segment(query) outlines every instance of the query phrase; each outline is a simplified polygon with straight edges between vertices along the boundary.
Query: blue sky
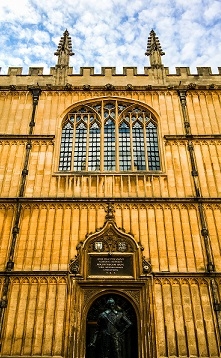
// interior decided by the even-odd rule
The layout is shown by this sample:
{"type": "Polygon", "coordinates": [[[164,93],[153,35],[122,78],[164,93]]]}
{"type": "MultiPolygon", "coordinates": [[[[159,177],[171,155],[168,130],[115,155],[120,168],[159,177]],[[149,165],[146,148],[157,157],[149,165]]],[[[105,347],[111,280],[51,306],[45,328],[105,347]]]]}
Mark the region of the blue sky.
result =
{"type": "Polygon", "coordinates": [[[221,0],[43,0],[1,0],[0,13],[0,61],[1,73],[6,74],[9,66],[23,66],[23,74],[28,73],[28,67],[39,66],[44,67],[44,74],[49,73],[49,68],[56,64],[57,59],[54,55],[61,36],[67,27],[72,40],[72,45],[75,56],[71,57],[70,65],[74,68],[74,73],[79,73],[80,67],[93,66],[98,74],[102,66],[116,67],[118,74],[122,72],[123,67],[128,66],[138,67],[138,72],[143,74],[143,66],[149,66],[149,60],[145,55],[147,40],[152,27],[157,34],[164,52],[163,61],[164,65],[170,68],[170,73],[174,73],[177,66],[190,66],[191,72],[196,73],[196,67],[203,66],[211,66],[214,73],[218,72],[217,67],[221,66],[221,0]]]}

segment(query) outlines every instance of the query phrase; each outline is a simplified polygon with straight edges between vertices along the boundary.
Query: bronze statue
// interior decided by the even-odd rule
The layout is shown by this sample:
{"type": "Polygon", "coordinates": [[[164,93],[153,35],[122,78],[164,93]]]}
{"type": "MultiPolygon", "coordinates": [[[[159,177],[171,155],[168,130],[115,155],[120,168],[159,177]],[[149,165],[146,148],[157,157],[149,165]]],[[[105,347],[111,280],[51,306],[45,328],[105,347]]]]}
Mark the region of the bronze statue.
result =
{"type": "Polygon", "coordinates": [[[124,339],[124,334],[127,329],[132,325],[131,321],[127,318],[125,313],[120,307],[116,306],[114,299],[110,298],[107,302],[106,306],[106,310],[99,315],[97,323],[97,328],[90,346],[94,348],[96,358],[125,358],[124,339]]]}

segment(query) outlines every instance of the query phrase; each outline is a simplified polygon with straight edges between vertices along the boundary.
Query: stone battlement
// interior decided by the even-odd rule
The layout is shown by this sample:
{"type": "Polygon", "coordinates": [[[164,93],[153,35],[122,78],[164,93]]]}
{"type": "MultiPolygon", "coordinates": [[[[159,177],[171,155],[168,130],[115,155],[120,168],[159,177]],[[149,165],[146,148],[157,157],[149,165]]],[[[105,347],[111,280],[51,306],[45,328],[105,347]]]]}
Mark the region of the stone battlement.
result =
{"type": "Polygon", "coordinates": [[[197,67],[196,73],[190,73],[190,67],[176,67],[176,73],[170,73],[168,67],[161,66],[157,67],[144,67],[144,73],[138,73],[137,67],[124,67],[122,73],[116,73],[116,67],[102,67],[100,73],[95,73],[94,67],[81,67],[79,73],[73,73],[73,67],[68,67],[56,66],[50,68],[50,74],[44,74],[44,67],[29,67],[28,74],[23,74],[23,70],[22,67],[8,67],[8,75],[0,74],[0,86],[8,86],[12,85],[19,86],[30,85],[38,83],[40,86],[51,85],[63,85],[70,84],[70,86],[105,86],[109,85],[109,90],[113,86],[132,86],[146,86],[150,85],[155,86],[169,86],[188,85],[192,84],[199,85],[205,85],[205,84],[221,86],[221,67],[218,67],[218,73],[214,74],[212,72],[211,67],[197,67]]]}
{"type": "MultiPolygon", "coordinates": [[[[196,73],[191,73],[189,67],[176,67],[176,73],[170,73],[168,67],[158,68],[160,69],[149,67],[144,67],[144,73],[138,73],[137,67],[123,67],[123,73],[116,73],[116,67],[101,67],[101,73],[94,73],[94,67],[80,67],[80,73],[73,73],[73,67],[68,67],[68,75],[79,76],[84,76],[89,74],[91,76],[104,76],[108,75],[115,76],[125,76],[133,74],[135,77],[136,75],[141,76],[145,75],[147,76],[153,72],[153,70],[157,70],[163,72],[167,75],[174,76],[221,76],[221,67],[218,67],[218,73],[213,74],[211,67],[196,67],[196,73]]],[[[43,75],[44,69],[43,67],[29,67],[28,74],[23,74],[23,67],[9,67],[7,75],[1,74],[0,72],[0,76],[17,76],[21,75],[25,76],[29,75],[30,76],[43,75]]],[[[54,75],[59,67],[50,67],[50,75],[54,75]]],[[[46,76],[49,74],[45,74],[46,76]]]]}

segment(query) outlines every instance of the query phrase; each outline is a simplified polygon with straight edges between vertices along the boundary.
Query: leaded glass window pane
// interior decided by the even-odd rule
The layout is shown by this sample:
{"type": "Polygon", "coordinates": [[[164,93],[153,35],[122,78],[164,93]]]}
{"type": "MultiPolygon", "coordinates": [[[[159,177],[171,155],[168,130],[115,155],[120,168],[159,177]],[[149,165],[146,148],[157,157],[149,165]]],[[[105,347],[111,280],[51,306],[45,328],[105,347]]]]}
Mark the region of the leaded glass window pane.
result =
{"type": "Polygon", "coordinates": [[[124,122],[120,125],[119,130],[119,166],[120,170],[124,171],[127,170],[131,170],[131,157],[130,138],[130,130],[129,125],[128,125],[124,122]]]}
{"type": "Polygon", "coordinates": [[[89,139],[88,158],[88,170],[92,170],[90,171],[96,170],[100,170],[100,129],[97,123],[96,122],[90,127],[89,134],[89,139]]]}
{"type": "Polygon", "coordinates": [[[71,168],[72,151],[73,135],[73,129],[72,125],[68,122],[63,128],[62,131],[61,142],[60,153],[59,170],[70,170],[71,168]]]}
{"type": "Polygon", "coordinates": [[[115,170],[115,123],[111,120],[109,119],[106,123],[104,127],[104,170],[115,170]]]}
{"type": "Polygon", "coordinates": [[[74,170],[78,171],[82,170],[86,170],[86,151],[87,131],[86,124],[82,123],[76,128],[75,139],[74,159],[74,170]]]}
{"type": "Polygon", "coordinates": [[[133,134],[133,151],[134,169],[137,170],[146,170],[145,152],[144,143],[144,139],[143,126],[138,122],[137,121],[134,125],[132,130],[133,134]]]}
{"type": "Polygon", "coordinates": [[[148,157],[148,164],[149,170],[160,170],[160,162],[159,153],[158,142],[157,129],[156,125],[151,122],[147,125],[146,130],[147,143],[148,157]]]}
{"type": "Polygon", "coordinates": [[[76,107],[74,111],[69,113],[62,130],[59,164],[59,170],[68,171],[99,171],[114,171],[118,168],[120,171],[141,170],[160,170],[160,161],[156,120],[153,113],[143,107],[132,102],[124,102],[116,100],[104,100],[89,103],[76,107]]]}

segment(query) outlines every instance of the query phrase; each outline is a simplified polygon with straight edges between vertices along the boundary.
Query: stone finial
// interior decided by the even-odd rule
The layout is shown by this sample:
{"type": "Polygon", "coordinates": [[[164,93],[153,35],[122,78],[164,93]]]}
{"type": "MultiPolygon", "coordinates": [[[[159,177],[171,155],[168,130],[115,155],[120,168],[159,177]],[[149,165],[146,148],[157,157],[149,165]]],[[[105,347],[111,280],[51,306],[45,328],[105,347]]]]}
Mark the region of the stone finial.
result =
{"type": "Polygon", "coordinates": [[[152,68],[162,68],[163,66],[161,59],[161,56],[165,55],[165,54],[162,50],[159,40],[154,31],[155,30],[151,30],[150,34],[148,38],[147,47],[145,54],[146,55],[150,57],[150,64],[152,68]]]}
{"type": "Polygon", "coordinates": [[[61,38],[56,52],[54,54],[59,57],[58,58],[57,66],[62,67],[68,67],[69,65],[69,57],[75,54],[72,51],[72,47],[71,36],[70,38],[69,33],[66,29],[62,37],[61,38]]]}

